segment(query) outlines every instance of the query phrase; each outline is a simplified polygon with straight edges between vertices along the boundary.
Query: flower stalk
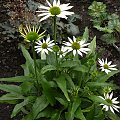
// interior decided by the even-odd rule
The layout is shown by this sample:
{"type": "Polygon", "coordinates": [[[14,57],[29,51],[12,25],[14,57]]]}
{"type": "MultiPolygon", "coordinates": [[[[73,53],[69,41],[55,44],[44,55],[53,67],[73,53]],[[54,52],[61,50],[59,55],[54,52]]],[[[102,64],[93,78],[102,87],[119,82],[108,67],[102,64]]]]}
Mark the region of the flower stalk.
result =
{"type": "MultiPolygon", "coordinates": [[[[54,37],[54,42],[56,46],[56,29],[57,31],[56,27],[57,29],[56,22],[57,17],[56,14],[53,18],[54,28],[53,27],[54,37]]],[[[55,53],[56,57],[56,67],[58,65],[58,61],[57,52],[55,52],[56,54],[55,53]]]]}
{"type": "Polygon", "coordinates": [[[39,90],[38,85],[39,85],[37,72],[37,68],[36,57],[35,46],[35,42],[32,42],[32,50],[34,63],[34,70],[36,81],[35,86],[38,92],[38,96],[39,94],[39,90]],[[36,84],[37,82],[37,86],[36,84]]]}
{"type": "Polygon", "coordinates": [[[54,21],[54,40],[56,46],[56,16],[53,17],[54,21]]]}

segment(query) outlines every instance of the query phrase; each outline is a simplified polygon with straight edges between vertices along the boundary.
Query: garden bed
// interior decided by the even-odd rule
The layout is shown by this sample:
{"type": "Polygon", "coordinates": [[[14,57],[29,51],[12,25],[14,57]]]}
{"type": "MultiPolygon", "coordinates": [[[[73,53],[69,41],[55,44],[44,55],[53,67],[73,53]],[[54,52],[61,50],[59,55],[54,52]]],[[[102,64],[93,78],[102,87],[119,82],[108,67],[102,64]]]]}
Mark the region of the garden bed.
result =
{"type": "MultiPolygon", "coordinates": [[[[20,50],[18,48],[18,42],[19,44],[22,40],[17,37],[19,36],[17,30],[13,34],[13,36],[18,36],[15,38],[11,36],[8,36],[8,30],[10,31],[8,28],[3,28],[1,25],[0,27],[0,78],[5,77],[9,77],[13,76],[22,75],[23,73],[23,69],[19,66],[25,62],[25,61],[20,50]]],[[[120,54],[113,46],[109,45],[108,45],[100,40],[99,38],[103,33],[98,31],[92,27],[92,23],[91,18],[88,14],[88,7],[91,5],[92,1],[93,0],[67,0],[65,1],[70,1],[71,5],[75,7],[71,10],[74,11],[76,14],[80,15],[80,20],[76,21],[75,24],[79,26],[80,31],[80,35],[82,35],[86,26],[88,26],[88,27],[90,31],[90,35],[91,37],[96,36],[97,38],[97,48],[98,52],[101,48],[104,48],[105,50],[103,54],[103,58],[107,58],[106,57],[112,61],[113,61],[114,64],[117,64],[117,66],[120,70],[120,54]]],[[[3,0],[1,1],[0,2],[0,9],[1,13],[0,16],[0,23],[5,24],[7,23],[10,24],[10,20],[11,18],[7,13],[9,10],[14,11],[13,5],[14,7],[14,2],[10,2],[10,0],[3,0]]],[[[13,107],[12,105],[4,104],[0,104],[0,120],[20,120],[22,115],[23,114],[19,114],[17,118],[11,119],[10,117],[13,107]]],[[[120,17],[120,4],[119,0],[104,0],[104,2],[107,6],[107,8],[110,12],[111,13],[117,13],[120,17]]],[[[113,77],[114,78],[114,82],[119,86],[120,86],[120,74],[118,74],[113,77]]],[[[120,99],[120,92],[119,90],[115,92],[115,96],[119,96],[119,101],[120,99]]],[[[117,46],[119,46],[120,48],[120,39],[118,39],[117,46]]],[[[2,91],[0,91],[0,95],[2,95],[5,93],[2,91]]],[[[37,1],[37,2],[42,0],[34,0],[37,1]]],[[[19,0],[16,1],[19,3],[19,0]]],[[[14,27],[14,29],[18,29],[16,28],[14,27]]],[[[42,3],[44,3],[43,0],[42,3]]],[[[11,34],[13,32],[9,33],[11,34]]]]}

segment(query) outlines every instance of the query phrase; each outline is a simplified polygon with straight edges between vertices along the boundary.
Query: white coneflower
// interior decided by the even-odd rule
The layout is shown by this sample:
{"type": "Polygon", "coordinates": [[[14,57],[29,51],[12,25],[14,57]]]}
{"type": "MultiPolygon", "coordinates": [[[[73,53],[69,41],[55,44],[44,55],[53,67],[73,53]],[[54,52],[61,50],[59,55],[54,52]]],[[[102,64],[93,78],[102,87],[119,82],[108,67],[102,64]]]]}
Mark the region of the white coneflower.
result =
{"type": "Polygon", "coordinates": [[[74,12],[72,12],[66,11],[72,8],[74,6],[69,6],[70,3],[66,4],[60,4],[60,0],[56,1],[56,0],[53,1],[53,4],[52,4],[47,0],[46,1],[48,5],[49,6],[45,6],[41,5],[40,4],[39,9],[43,9],[35,12],[37,12],[41,13],[37,16],[41,17],[43,17],[39,20],[42,21],[50,17],[51,16],[57,16],[58,17],[67,19],[67,16],[74,14],[74,12]]]}
{"type": "Polygon", "coordinates": [[[120,109],[120,106],[115,105],[119,103],[119,101],[117,101],[117,99],[118,97],[112,99],[113,95],[113,91],[109,96],[108,92],[106,95],[104,92],[104,97],[100,96],[99,97],[106,101],[109,105],[101,104],[99,105],[102,105],[104,110],[107,111],[109,110],[114,113],[114,110],[118,112],[120,111],[117,109],[120,109]]]}
{"type": "Polygon", "coordinates": [[[105,71],[108,75],[109,72],[111,72],[111,70],[118,70],[115,68],[113,68],[117,65],[111,65],[112,61],[108,62],[106,57],[106,60],[102,59],[98,59],[98,61],[101,67],[100,66],[101,71],[105,71]]]}
{"type": "Polygon", "coordinates": [[[87,54],[88,50],[89,51],[91,50],[88,48],[84,48],[89,45],[89,43],[85,43],[85,41],[84,40],[78,41],[77,40],[74,35],[73,37],[73,41],[72,39],[68,37],[69,42],[65,42],[64,45],[65,45],[67,50],[69,51],[67,52],[73,51],[73,53],[74,57],[77,53],[81,56],[83,56],[83,53],[87,54]]]}
{"type": "Polygon", "coordinates": [[[41,39],[44,35],[45,31],[40,34],[39,35],[40,27],[36,26],[32,26],[31,28],[31,26],[26,24],[25,26],[21,25],[20,24],[19,31],[20,32],[22,37],[24,38],[26,42],[33,42],[41,39]]]}
{"type": "Polygon", "coordinates": [[[62,46],[58,53],[59,57],[61,58],[65,56],[68,52],[64,46],[62,46]]]}
{"type": "Polygon", "coordinates": [[[37,46],[35,46],[35,51],[38,51],[36,52],[41,54],[41,59],[45,60],[46,58],[46,53],[47,55],[49,51],[52,52],[53,51],[52,48],[55,44],[53,42],[55,41],[51,40],[50,41],[50,37],[49,34],[45,42],[44,38],[42,43],[40,39],[37,43],[36,41],[37,46]]]}

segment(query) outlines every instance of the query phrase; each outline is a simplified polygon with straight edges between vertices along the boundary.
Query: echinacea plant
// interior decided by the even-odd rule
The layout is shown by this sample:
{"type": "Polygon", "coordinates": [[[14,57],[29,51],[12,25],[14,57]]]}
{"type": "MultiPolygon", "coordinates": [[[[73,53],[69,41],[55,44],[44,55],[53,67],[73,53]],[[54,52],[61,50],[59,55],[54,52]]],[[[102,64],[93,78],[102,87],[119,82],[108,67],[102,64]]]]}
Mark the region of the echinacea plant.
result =
{"type": "Polygon", "coordinates": [[[65,48],[69,51],[67,52],[73,51],[73,55],[75,56],[77,52],[80,56],[83,56],[82,53],[88,54],[86,53],[91,50],[88,48],[84,48],[89,45],[89,43],[85,43],[85,40],[77,41],[78,40],[74,37],[76,36],[73,36],[73,41],[72,39],[68,37],[69,42],[65,42],[64,44],[66,47],[65,48]]]}
{"type": "Polygon", "coordinates": [[[57,27],[56,21],[57,17],[61,17],[66,19],[68,15],[72,15],[74,13],[66,11],[73,7],[68,4],[60,4],[59,0],[58,1],[54,0],[52,5],[49,1],[46,1],[49,7],[41,6],[38,7],[45,10],[38,12],[42,13],[38,16],[45,16],[39,21],[45,20],[49,17],[54,17],[53,27],[53,36],[46,35],[48,31],[40,33],[39,28],[37,29],[36,27],[30,28],[27,24],[25,28],[20,28],[20,32],[25,41],[32,43],[32,54],[26,49],[24,45],[20,44],[19,45],[27,63],[21,65],[24,71],[24,75],[7,78],[0,78],[0,81],[4,81],[9,84],[0,83],[0,89],[7,92],[6,94],[0,97],[0,102],[5,103],[16,104],[11,114],[11,118],[15,117],[20,111],[24,114],[22,120],[98,120],[103,120],[106,118],[112,118],[115,120],[119,120],[120,118],[115,114],[111,114],[111,110],[113,113],[114,111],[119,112],[119,107],[118,102],[116,97],[112,99],[113,93],[107,93],[119,88],[111,82],[107,82],[111,80],[111,76],[119,72],[111,63],[103,60],[98,59],[102,70],[108,74],[106,74],[98,69],[97,63],[98,55],[96,51],[96,37],[89,39],[89,31],[86,26],[85,31],[82,36],[67,36],[65,40],[61,41],[61,45],[57,44],[56,25],[57,27]],[[102,90],[106,91],[105,92],[104,97],[98,97],[102,95],[102,90]],[[105,111],[101,108],[101,104],[105,110],[105,111]],[[18,83],[19,84],[13,84],[13,82],[18,83]],[[33,54],[33,57],[30,56],[33,54]],[[9,82],[12,82],[10,85],[9,82]]]}
{"type": "Polygon", "coordinates": [[[41,13],[37,16],[42,17],[40,20],[41,21],[46,20],[48,17],[53,16],[57,16],[58,17],[67,19],[67,16],[74,14],[74,12],[72,12],[66,11],[72,8],[74,6],[69,6],[69,2],[68,4],[60,4],[60,0],[56,1],[56,0],[53,1],[53,4],[52,4],[47,0],[46,1],[48,5],[49,6],[42,6],[44,5],[39,6],[39,9],[41,10],[37,11],[37,12],[41,13]]]}
{"type": "Polygon", "coordinates": [[[37,43],[36,41],[37,46],[36,44],[35,48],[35,52],[36,50],[38,54],[40,51],[41,55],[41,59],[44,59],[42,60],[46,59],[46,54],[48,54],[48,51],[52,51],[50,52],[54,51],[52,49],[55,44],[54,45],[53,40],[50,40],[50,38],[49,34],[45,42],[44,38],[42,43],[40,39],[37,43]]]}
{"type": "Polygon", "coordinates": [[[120,109],[120,106],[118,106],[116,105],[120,102],[118,101],[117,100],[118,97],[112,99],[113,95],[113,91],[109,96],[108,92],[106,95],[104,92],[104,99],[102,96],[98,96],[110,104],[108,105],[106,105],[102,103],[103,104],[99,104],[103,106],[103,110],[104,108],[106,112],[107,111],[109,110],[114,113],[114,110],[118,112],[120,111],[117,109],[120,109]]]}
{"type": "Polygon", "coordinates": [[[108,75],[109,72],[111,72],[111,70],[118,70],[115,68],[113,68],[117,65],[111,65],[112,61],[108,62],[106,57],[106,60],[102,59],[103,60],[98,59],[98,61],[101,67],[100,66],[101,71],[105,71],[108,75]]]}

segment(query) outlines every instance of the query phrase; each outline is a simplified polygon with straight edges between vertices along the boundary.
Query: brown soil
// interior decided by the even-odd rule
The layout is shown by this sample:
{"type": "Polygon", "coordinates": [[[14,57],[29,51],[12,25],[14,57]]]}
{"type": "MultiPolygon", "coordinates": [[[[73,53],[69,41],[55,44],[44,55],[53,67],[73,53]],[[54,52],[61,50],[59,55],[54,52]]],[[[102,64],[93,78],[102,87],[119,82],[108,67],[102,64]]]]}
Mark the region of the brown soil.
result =
{"type": "MultiPolygon", "coordinates": [[[[23,69],[19,66],[24,63],[24,59],[21,52],[18,48],[18,43],[20,43],[22,41],[18,38],[20,37],[15,38],[11,36],[8,35],[8,30],[5,29],[0,26],[0,77],[9,77],[23,74],[23,69]]],[[[107,45],[104,43],[100,41],[99,37],[100,37],[102,33],[92,28],[92,24],[90,16],[88,14],[88,7],[92,2],[94,0],[64,0],[68,2],[68,1],[74,6],[73,11],[77,14],[81,16],[81,20],[76,22],[80,29],[80,34],[82,34],[83,33],[86,26],[90,29],[90,34],[93,38],[93,36],[97,36],[97,42],[98,50],[101,48],[105,48],[105,51],[103,55],[111,60],[116,64],[118,65],[118,68],[120,68],[120,55],[113,46],[107,45]]],[[[24,2],[24,0],[2,0],[0,2],[0,25],[6,23],[10,24],[10,20],[11,18],[8,14],[7,15],[8,11],[12,11],[20,9],[22,4],[19,2],[22,1],[24,2]],[[16,7],[15,5],[17,4],[18,6],[16,7]]],[[[10,115],[14,106],[12,105],[4,104],[0,104],[0,120],[20,120],[22,115],[20,113],[16,118],[12,119],[10,117],[10,115]]],[[[100,0],[103,1],[108,6],[108,10],[112,13],[116,12],[120,17],[120,1],[118,0],[100,0]]],[[[115,83],[120,86],[120,74],[119,74],[115,76],[114,75],[115,83]]],[[[18,19],[20,17],[18,13],[15,17],[14,15],[14,19],[18,19]]],[[[16,32],[13,33],[13,36],[18,36],[18,33],[16,29],[16,32]]],[[[116,96],[118,96],[120,95],[120,91],[116,91],[116,96]]],[[[2,91],[0,91],[0,96],[4,94],[4,92],[2,91]]],[[[33,0],[36,1],[42,1],[42,3],[46,0],[33,0]]],[[[117,45],[120,46],[120,40],[117,45]]],[[[65,1],[63,0],[62,0],[60,1],[65,1]]]]}

